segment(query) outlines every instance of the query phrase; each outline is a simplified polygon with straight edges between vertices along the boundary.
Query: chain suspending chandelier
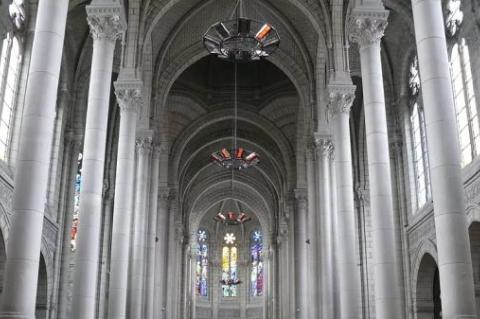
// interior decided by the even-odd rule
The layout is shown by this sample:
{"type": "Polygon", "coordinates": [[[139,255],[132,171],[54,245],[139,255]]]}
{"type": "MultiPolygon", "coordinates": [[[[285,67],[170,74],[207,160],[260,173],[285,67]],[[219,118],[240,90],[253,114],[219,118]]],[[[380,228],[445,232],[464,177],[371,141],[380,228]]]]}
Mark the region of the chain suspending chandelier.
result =
{"type": "Polygon", "coordinates": [[[223,59],[234,61],[248,62],[270,56],[279,46],[280,42],[280,38],[276,29],[270,24],[247,18],[245,15],[245,8],[242,0],[238,0],[232,13],[228,20],[218,22],[212,25],[205,34],[203,38],[204,47],[211,53],[223,59]]]}

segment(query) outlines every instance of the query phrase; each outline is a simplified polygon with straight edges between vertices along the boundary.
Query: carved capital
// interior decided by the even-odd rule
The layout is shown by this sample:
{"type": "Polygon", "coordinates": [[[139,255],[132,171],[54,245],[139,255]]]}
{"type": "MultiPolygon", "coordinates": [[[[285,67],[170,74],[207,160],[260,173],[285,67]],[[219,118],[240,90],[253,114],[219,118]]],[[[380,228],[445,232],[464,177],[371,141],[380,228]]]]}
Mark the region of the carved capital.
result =
{"type": "Polygon", "coordinates": [[[137,80],[131,81],[116,81],[114,84],[115,89],[115,93],[120,108],[122,112],[138,112],[141,108],[143,100],[142,91],[142,82],[137,80]]]}
{"type": "Polygon", "coordinates": [[[90,5],[86,7],[87,15],[87,21],[89,25],[91,34],[94,40],[102,39],[114,42],[121,36],[126,29],[126,21],[124,16],[123,9],[120,4],[113,4],[109,5],[90,5]]]}
{"type": "Polygon", "coordinates": [[[328,109],[334,114],[345,113],[349,113],[353,104],[355,98],[355,94],[356,86],[352,85],[329,85],[329,104],[328,109]]]}
{"type": "Polygon", "coordinates": [[[294,194],[295,192],[295,198],[299,209],[305,211],[306,211],[308,202],[308,198],[307,191],[306,189],[295,189],[294,194]]]}
{"type": "Polygon", "coordinates": [[[139,154],[147,154],[151,152],[152,148],[152,137],[146,136],[136,137],[136,149],[139,154]]]}
{"type": "Polygon", "coordinates": [[[170,197],[170,188],[166,187],[160,187],[158,190],[158,197],[159,201],[162,201],[166,203],[169,199],[170,197]]]}
{"type": "Polygon", "coordinates": [[[373,44],[380,43],[380,41],[388,24],[387,20],[389,13],[388,11],[383,9],[375,10],[367,10],[369,11],[355,9],[349,21],[349,35],[350,41],[357,43],[362,48],[373,44]]]}
{"type": "Polygon", "coordinates": [[[314,142],[316,146],[318,152],[324,157],[333,158],[334,146],[331,136],[327,135],[314,134],[314,142]]]}

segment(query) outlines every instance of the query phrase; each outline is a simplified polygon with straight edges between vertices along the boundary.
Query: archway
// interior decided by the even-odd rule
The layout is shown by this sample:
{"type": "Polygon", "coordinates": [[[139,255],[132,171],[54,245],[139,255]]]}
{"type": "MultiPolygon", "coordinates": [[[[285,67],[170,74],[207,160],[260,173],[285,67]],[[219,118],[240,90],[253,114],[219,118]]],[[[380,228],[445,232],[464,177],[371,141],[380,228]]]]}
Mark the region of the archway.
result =
{"type": "Polygon", "coordinates": [[[1,293],[3,293],[3,289],[4,277],[3,279],[4,274],[6,259],[6,255],[5,244],[3,234],[0,230],[0,296],[1,298],[1,293]]]}
{"type": "Polygon", "coordinates": [[[439,277],[439,273],[437,265],[435,261],[431,255],[425,254],[422,259],[419,269],[417,278],[416,297],[416,319],[442,319],[441,310],[440,288],[439,277]]]}
{"type": "MultiPolygon", "coordinates": [[[[469,228],[469,233],[471,252],[474,280],[475,286],[480,285],[480,222],[473,222],[469,228]]],[[[478,314],[480,310],[480,296],[476,289],[475,294],[477,309],[478,314]]]]}
{"type": "Polygon", "coordinates": [[[47,270],[45,261],[42,255],[40,257],[39,270],[37,290],[37,297],[36,304],[35,319],[46,319],[47,317],[48,292],[47,285],[48,287],[47,280],[47,270]]]}

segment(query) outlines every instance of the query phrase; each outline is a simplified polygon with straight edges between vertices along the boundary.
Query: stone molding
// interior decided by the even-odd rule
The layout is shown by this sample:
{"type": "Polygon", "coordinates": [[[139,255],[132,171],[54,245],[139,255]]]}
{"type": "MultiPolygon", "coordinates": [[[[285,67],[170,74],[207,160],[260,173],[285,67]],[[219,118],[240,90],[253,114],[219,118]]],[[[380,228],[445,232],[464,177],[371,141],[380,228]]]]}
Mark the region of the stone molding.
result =
{"type": "Polygon", "coordinates": [[[348,23],[350,41],[358,44],[360,48],[379,43],[384,34],[386,28],[388,24],[387,20],[390,12],[386,10],[382,9],[375,10],[369,9],[370,10],[354,9],[348,23]]]}
{"type": "Polygon", "coordinates": [[[138,80],[127,81],[123,80],[121,81],[116,81],[114,84],[117,101],[122,112],[138,112],[141,108],[143,102],[142,89],[143,85],[142,81],[138,80]]]}
{"type": "Polygon", "coordinates": [[[329,94],[329,103],[328,108],[334,115],[342,113],[349,113],[353,104],[355,98],[355,94],[356,86],[349,84],[336,84],[328,86],[329,94]]]}
{"type": "Polygon", "coordinates": [[[106,40],[114,42],[119,39],[127,27],[124,13],[121,5],[113,3],[109,5],[90,5],[86,7],[87,17],[87,21],[90,28],[90,32],[94,40],[106,40]]]}

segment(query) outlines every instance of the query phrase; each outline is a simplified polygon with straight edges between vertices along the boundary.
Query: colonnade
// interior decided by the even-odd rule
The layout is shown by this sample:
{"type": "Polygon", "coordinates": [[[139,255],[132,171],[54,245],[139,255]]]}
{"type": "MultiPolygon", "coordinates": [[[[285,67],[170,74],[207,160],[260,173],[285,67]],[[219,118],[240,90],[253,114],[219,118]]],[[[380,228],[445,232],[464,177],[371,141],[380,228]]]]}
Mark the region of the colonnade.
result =
{"type": "MultiPolygon", "coordinates": [[[[142,104],[142,83],[137,79],[120,77],[114,86],[120,108],[120,126],[112,233],[111,266],[108,313],[109,318],[125,318],[129,301],[131,318],[151,317],[164,318],[166,306],[174,317],[180,310],[174,299],[166,296],[162,288],[167,284],[180,286],[177,265],[183,259],[178,249],[184,243],[174,240],[182,230],[176,219],[168,216],[170,192],[164,185],[143,183],[147,178],[148,168],[161,162],[150,135],[137,138],[137,117],[142,104]],[[135,148],[137,150],[135,217],[132,210],[135,164],[135,148]],[[155,259],[146,259],[145,251],[151,252],[154,240],[160,242],[155,259]],[[130,241],[133,248],[132,271],[128,271],[130,241]],[[152,199],[145,196],[149,189],[160,196],[152,199]],[[155,238],[152,223],[164,238],[155,238]],[[134,224],[133,238],[129,238],[132,216],[134,224]],[[167,254],[172,262],[169,269],[166,262],[167,254]],[[149,294],[143,294],[146,281],[149,294]],[[167,270],[173,275],[165,278],[167,270]]],[[[296,317],[304,319],[314,316],[329,318],[360,318],[360,271],[357,263],[349,114],[354,98],[355,87],[348,83],[330,83],[329,90],[332,119],[332,136],[315,135],[316,167],[308,162],[308,170],[317,180],[318,202],[307,203],[315,198],[303,189],[296,190],[295,239],[296,281],[296,317]],[[321,291],[310,290],[308,274],[309,254],[308,241],[314,241],[313,259],[321,262],[321,291]],[[322,310],[309,311],[309,290],[322,301],[322,310]],[[316,212],[315,224],[309,226],[309,212],[316,212]],[[336,303],[334,291],[339,291],[338,310],[328,306],[336,303]],[[333,272],[339,277],[337,287],[333,279],[333,272]]],[[[0,318],[34,318],[39,256],[52,141],[53,137],[56,99],[68,5],[68,0],[40,0],[38,10],[26,96],[16,174],[12,224],[10,232],[4,289],[0,306],[0,318]]],[[[466,222],[459,151],[441,5],[440,0],[412,0],[425,112],[435,214],[444,318],[476,318],[471,260],[466,222]]],[[[351,39],[359,45],[361,60],[367,141],[373,240],[376,318],[403,318],[402,296],[399,289],[391,179],[380,45],[388,15],[380,3],[376,6],[354,7],[350,29],[351,39]]],[[[123,8],[115,1],[94,1],[87,9],[89,26],[94,40],[83,158],[83,176],[80,206],[81,219],[76,253],[72,318],[95,318],[105,149],[113,58],[116,42],[126,28],[123,8]]],[[[177,209],[175,198],[172,203],[174,213],[177,209]]],[[[310,183],[309,188],[315,188],[315,183],[310,183]]]]}

